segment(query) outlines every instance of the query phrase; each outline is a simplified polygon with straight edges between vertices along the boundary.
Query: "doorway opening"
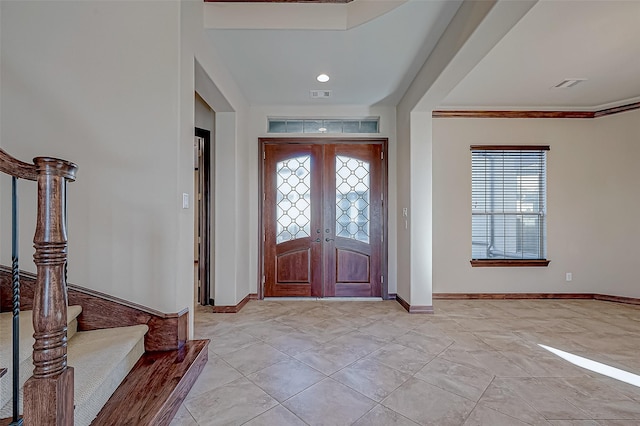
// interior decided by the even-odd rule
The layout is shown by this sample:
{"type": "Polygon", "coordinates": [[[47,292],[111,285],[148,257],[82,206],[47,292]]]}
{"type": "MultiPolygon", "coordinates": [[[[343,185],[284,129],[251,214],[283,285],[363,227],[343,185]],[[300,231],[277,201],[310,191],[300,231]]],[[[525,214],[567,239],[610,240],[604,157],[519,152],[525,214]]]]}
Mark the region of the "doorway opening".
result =
{"type": "Polygon", "coordinates": [[[211,227],[212,221],[211,190],[212,186],[211,177],[211,131],[196,127],[194,142],[194,227],[194,274],[196,302],[201,305],[213,305],[211,279],[212,262],[211,257],[211,227]]]}
{"type": "Polygon", "coordinates": [[[261,282],[259,286],[259,297],[381,297],[387,300],[387,166],[386,159],[388,139],[304,138],[260,138],[262,191],[261,198],[261,282]]]}

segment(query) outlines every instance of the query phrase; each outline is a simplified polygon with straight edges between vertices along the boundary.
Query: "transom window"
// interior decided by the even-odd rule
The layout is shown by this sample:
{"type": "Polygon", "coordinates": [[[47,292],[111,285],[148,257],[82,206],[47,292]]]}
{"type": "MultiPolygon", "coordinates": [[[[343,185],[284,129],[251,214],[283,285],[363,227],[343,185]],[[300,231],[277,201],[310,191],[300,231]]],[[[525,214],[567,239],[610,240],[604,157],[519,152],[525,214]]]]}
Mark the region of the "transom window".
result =
{"type": "Polygon", "coordinates": [[[546,156],[549,146],[472,146],[472,266],[545,266],[549,263],[546,258],[546,156]]]}
{"type": "Polygon", "coordinates": [[[302,133],[325,134],[362,133],[368,134],[379,133],[379,117],[370,117],[368,118],[319,119],[281,118],[268,118],[268,133],[302,133]]]}

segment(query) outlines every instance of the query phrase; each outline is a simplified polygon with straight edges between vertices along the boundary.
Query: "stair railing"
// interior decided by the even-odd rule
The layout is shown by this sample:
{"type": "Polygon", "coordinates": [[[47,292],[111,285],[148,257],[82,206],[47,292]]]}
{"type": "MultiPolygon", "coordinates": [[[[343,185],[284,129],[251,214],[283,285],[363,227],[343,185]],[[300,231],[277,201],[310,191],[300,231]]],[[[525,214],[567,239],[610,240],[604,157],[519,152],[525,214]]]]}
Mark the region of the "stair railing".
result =
{"type": "Polygon", "coordinates": [[[73,425],[74,394],[73,381],[73,369],[67,366],[67,300],[66,277],[67,249],[66,214],[66,182],[75,180],[76,165],[68,161],[47,157],[35,157],[32,165],[16,159],[0,148],[0,172],[12,176],[12,249],[13,375],[13,416],[11,425],[64,426],[73,425]],[[19,417],[19,330],[20,296],[18,253],[18,179],[37,181],[37,215],[34,242],[35,251],[34,260],[37,270],[36,284],[34,289],[33,312],[34,340],[33,353],[34,372],[24,385],[23,419],[19,417]]]}

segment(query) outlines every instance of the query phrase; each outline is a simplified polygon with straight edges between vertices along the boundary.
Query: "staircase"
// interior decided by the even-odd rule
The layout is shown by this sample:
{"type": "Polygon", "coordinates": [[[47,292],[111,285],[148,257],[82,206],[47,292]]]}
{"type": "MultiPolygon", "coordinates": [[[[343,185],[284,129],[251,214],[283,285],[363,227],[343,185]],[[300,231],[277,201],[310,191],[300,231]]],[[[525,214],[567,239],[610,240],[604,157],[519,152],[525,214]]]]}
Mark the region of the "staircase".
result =
{"type": "Polygon", "coordinates": [[[75,179],[76,165],[67,161],[46,157],[36,157],[33,164],[18,161],[0,148],[0,172],[12,176],[12,264],[11,268],[0,266],[0,425],[33,426],[168,425],[207,361],[207,340],[187,341],[188,309],[174,314],[165,314],[87,289],[67,285],[66,184],[75,179]],[[18,179],[36,181],[38,189],[36,232],[34,238],[36,275],[19,271],[17,239],[17,183],[18,179]],[[14,366],[19,366],[19,371],[14,382],[14,366]],[[18,342],[19,350],[13,348],[18,342]]]}
{"type": "MultiPolygon", "coordinates": [[[[89,425],[97,415],[110,397],[127,375],[144,352],[144,337],[148,330],[148,326],[140,325],[81,332],[77,332],[77,318],[83,309],[79,306],[69,306],[67,313],[68,329],[67,333],[68,343],[68,365],[74,368],[75,383],[74,408],[74,425],[89,425]]],[[[31,355],[33,343],[32,311],[22,311],[20,316],[21,328],[20,345],[21,349],[20,354],[21,376],[20,411],[22,411],[22,389],[33,369],[33,361],[31,355]]],[[[11,334],[4,331],[11,329],[11,313],[1,313],[0,318],[0,325],[2,332],[0,336],[1,359],[11,359],[11,334]]],[[[0,407],[0,418],[7,418],[12,416],[11,385],[11,378],[9,373],[0,379],[1,392],[0,407]]]]}

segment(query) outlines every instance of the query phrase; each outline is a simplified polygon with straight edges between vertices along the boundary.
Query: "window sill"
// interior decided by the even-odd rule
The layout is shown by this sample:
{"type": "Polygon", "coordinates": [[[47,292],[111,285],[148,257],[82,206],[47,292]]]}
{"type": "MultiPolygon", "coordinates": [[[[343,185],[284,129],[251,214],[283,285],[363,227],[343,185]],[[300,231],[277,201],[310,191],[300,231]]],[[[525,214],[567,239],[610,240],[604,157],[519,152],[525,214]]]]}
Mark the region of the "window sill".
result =
{"type": "Polygon", "coordinates": [[[524,260],[514,259],[475,259],[470,261],[472,267],[547,267],[551,260],[541,259],[528,259],[524,260]]]}

